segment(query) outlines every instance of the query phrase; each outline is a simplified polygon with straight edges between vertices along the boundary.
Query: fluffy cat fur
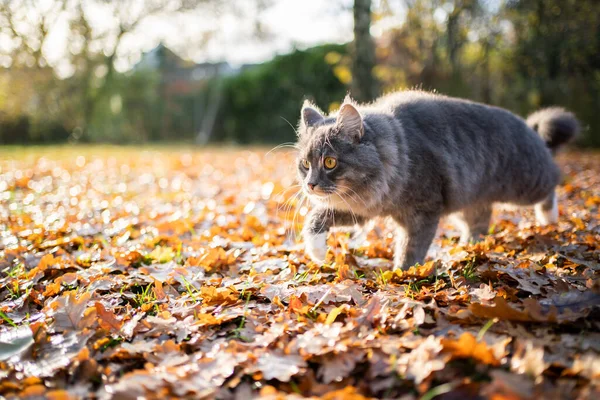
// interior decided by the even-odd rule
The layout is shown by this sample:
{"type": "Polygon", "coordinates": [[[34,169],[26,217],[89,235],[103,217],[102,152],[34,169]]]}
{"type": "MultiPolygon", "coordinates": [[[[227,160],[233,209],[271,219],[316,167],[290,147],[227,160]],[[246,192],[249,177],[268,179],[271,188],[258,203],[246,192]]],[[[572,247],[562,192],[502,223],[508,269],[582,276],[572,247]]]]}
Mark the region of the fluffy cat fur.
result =
{"type": "MultiPolygon", "coordinates": [[[[487,233],[493,203],[498,202],[520,205],[535,205],[537,221],[541,224],[555,223],[558,217],[555,188],[560,178],[560,172],[552,157],[556,149],[574,137],[580,128],[574,115],[560,108],[545,109],[532,114],[526,121],[507,110],[470,101],[419,91],[405,91],[384,96],[372,104],[358,105],[347,97],[337,113],[327,116],[307,101],[302,108],[298,134],[298,178],[313,207],[305,221],[303,232],[307,254],[316,262],[325,260],[327,231],[333,226],[360,225],[377,216],[391,216],[397,223],[394,266],[402,269],[423,262],[441,217],[452,213],[462,232],[460,241],[465,242],[487,233]],[[323,164],[329,156],[336,161],[332,169],[323,164]]],[[[327,159],[330,167],[334,162],[327,159]]]]}

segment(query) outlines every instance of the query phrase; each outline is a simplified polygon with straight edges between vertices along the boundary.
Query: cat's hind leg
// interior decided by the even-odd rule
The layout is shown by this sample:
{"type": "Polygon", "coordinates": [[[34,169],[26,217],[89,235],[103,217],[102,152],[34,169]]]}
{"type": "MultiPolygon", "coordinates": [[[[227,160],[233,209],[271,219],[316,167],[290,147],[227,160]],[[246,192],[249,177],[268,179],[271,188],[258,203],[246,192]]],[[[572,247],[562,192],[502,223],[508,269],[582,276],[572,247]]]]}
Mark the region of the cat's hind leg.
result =
{"type": "Polygon", "coordinates": [[[451,220],[460,231],[461,235],[459,240],[459,244],[463,245],[475,240],[479,240],[481,236],[485,236],[489,232],[489,228],[492,212],[492,204],[487,205],[479,205],[470,207],[451,215],[451,220]]]}
{"type": "Polygon", "coordinates": [[[558,222],[558,206],[557,197],[554,189],[551,194],[545,199],[534,206],[535,214],[537,223],[541,226],[545,226],[549,224],[553,224],[558,222]]]}

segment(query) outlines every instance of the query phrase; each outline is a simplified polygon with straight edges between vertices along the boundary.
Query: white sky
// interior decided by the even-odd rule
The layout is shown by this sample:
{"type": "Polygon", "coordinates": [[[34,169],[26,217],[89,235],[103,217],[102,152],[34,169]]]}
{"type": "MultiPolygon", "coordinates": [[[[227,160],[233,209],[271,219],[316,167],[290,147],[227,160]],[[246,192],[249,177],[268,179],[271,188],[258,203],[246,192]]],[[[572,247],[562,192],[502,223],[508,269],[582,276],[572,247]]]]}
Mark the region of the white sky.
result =
{"type": "MultiPolygon", "coordinates": [[[[324,43],[340,43],[352,40],[352,0],[273,0],[272,5],[260,13],[253,7],[254,1],[232,0],[216,11],[203,9],[185,14],[152,17],[146,20],[131,34],[125,36],[119,50],[116,65],[118,70],[123,71],[128,69],[139,60],[142,52],[151,50],[161,41],[182,56],[198,62],[224,60],[234,65],[262,62],[278,54],[287,53],[295,47],[303,48],[324,43]],[[259,20],[267,36],[261,41],[254,34],[254,23],[259,20]]],[[[56,67],[59,75],[68,76],[72,70],[65,56],[71,47],[77,46],[69,36],[66,18],[57,22],[44,48],[44,53],[51,64],[56,67]]],[[[93,28],[99,32],[114,29],[114,9],[96,2],[89,2],[87,15],[93,28]]],[[[376,36],[383,26],[389,26],[389,19],[373,27],[373,32],[376,36]]],[[[390,4],[402,5],[401,1],[388,0],[390,4]]],[[[40,5],[53,0],[38,0],[40,5]]],[[[399,24],[397,16],[392,24],[399,24]]],[[[143,0],[139,4],[143,8],[143,0]]]]}

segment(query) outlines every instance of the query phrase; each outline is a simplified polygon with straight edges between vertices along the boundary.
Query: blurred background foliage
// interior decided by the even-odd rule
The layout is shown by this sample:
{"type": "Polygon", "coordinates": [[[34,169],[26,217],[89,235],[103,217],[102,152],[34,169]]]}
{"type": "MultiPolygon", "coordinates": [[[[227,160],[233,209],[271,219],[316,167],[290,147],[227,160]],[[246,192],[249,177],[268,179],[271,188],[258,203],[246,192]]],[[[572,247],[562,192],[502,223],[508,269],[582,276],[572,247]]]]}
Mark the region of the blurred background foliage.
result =
{"type": "MultiPolygon", "coordinates": [[[[294,140],[299,110],[304,99],[309,98],[325,111],[334,110],[349,90],[359,99],[367,101],[381,93],[415,87],[501,106],[523,115],[547,105],[561,105],[575,112],[582,121],[585,130],[579,144],[600,147],[600,0],[402,0],[406,12],[374,39],[369,34],[369,22],[395,18],[388,1],[354,0],[355,41],[347,44],[326,44],[281,55],[259,65],[247,65],[234,68],[225,63],[196,63],[183,59],[162,45],[143,55],[142,60],[127,72],[117,72],[114,66],[121,39],[152,13],[179,13],[211,1],[148,1],[143,11],[120,15],[117,33],[109,42],[96,37],[80,2],[53,2],[73,10],[69,24],[71,73],[64,77],[45,61],[42,47],[52,21],[50,12],[25,34],[15,28],[16,10],[39,7],[35,1],[5,1],[0,8],[0,25],[3,33],[19,44],[2,54],[4,67],[0,69],[0,143],[114,142],[129,143],[186,141],[200,143],[280,143],[294,140]]],[[[115,4],[115,12],[118,16],[126,6],[115,4]]]]}

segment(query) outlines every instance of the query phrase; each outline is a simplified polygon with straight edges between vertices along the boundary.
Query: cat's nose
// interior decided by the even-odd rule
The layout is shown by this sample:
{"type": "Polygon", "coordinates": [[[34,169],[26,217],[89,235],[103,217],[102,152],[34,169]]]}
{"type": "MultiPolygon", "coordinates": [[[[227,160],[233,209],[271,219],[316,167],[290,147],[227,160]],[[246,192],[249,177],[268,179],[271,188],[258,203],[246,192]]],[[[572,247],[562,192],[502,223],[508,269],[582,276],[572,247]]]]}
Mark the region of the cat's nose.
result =
{"type": "Polygon", "coordinates": [[[315,189],[314,188],[316,185],[317,184],[309,183],[307,185],[311,191],[315,189]]]}

